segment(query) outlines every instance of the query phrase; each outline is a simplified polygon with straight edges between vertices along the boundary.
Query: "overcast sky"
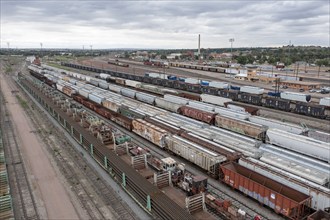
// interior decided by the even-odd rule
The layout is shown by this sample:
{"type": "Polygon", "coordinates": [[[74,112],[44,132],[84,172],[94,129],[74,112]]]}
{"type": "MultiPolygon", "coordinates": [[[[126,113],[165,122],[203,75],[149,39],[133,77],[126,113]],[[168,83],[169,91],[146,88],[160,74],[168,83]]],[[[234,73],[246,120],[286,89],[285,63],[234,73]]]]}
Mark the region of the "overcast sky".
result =
{"type": "Polygon", "coordinates": [[[329,38],[330,0],[308,1],[304,0],[288,1],[277,0],[243,1],[228,0],[208,1],[73,1],[68,0],[48,1],[18,1],[14,0],[8,1],[1,0],[1,47],[7,47],[8,41],[11,48],[39,48],[42,41],[44,48],[82,48],[83,44],[86,48],[93,44],[93,49],[114,48],[197,48],[198,40],[198,34],[201,34],[201,48],[209,48],[230,47],[229,39],[234,37],[233,47],[256,47],[288,45],[290,40],[293,45],[308,45],[329,46],[329,38]]]}

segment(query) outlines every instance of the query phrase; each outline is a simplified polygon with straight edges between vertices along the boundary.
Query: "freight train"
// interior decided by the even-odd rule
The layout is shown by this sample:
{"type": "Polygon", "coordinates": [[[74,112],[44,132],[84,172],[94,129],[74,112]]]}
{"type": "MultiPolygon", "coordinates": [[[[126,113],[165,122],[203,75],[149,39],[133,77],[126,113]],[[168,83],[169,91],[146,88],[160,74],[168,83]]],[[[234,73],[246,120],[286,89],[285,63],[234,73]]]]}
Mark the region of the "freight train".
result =
{"type": "MultiPolygon", "coordinates": [[[[110,107],[111,103],[106,104],[105,99],[102,95],[92,94],[84,97],[78,88],[71,84],[71,92],[68,88],[64,89],[64,86],[69,87],[69,83],[63,86],[61,92],[71,97],[78,102],[103,116],[132,131],[162,148],[170,151],[182,157],[207,171],[209,175],[217,178],[229,185],[240,190],[242,189],[240,181],[236,184],[234,179],[230,179],[234,174],[244,181],[249,181],[260,188],[260,177],[251,170],[249,176],[244,176],[248,180],[244,180],[240,176],[244,175],[243,169],[237,164],[237,160],[243,156],[238,153],[221,144],[215,142],[211,142],[206,139],[198,138],[186,129],[177,128],[169,123],[159,123],[163,114],[161,110],[153,109],[151,105],[147,112],[151,112],[148,117],[139,118],[138,114],[143,115],[144,111],[139,112],[130,111],[124,108],[115,105],[110,107]],[[232,165],[227,165],[226,161],[231,161],[232,165]],[[156,111],[154,115],[151,111],[156,111]],[[153,115],[158,117],[151,117],[153,115]]],[[[292,219],[298,219],[306,214],[303,210],[307,210],[308,204],[311,198],[300,192],[295,192],[299,197],[295,198],[283,191],[276,191],[275,185],[279,187],[286,186],[276,181],[263,181],[263,187],[272,193],[265,195],[261,198],[253,198],[272,208],[276,211],[292,219]],[[281,202],[274,207],[272,200],[281,202]],[[273,198],[280,197],[282,201],[273,198]],[[287,206],[283,204],[292,204],[287,206]]],[[[313,197],[315,199],[329,199],[329,190],[320,195],[313,197]]],[[[327,202],[319,203],[316,202],[313,208],[324,208],[327,202]]],[[[114,100],[120,94],[112,93],[111,94],[113,100],[112,105],[116,103],[114,100]]],[[[105,96],[108,91],[98,88],[96,90],[105,96]]],[[[242,191],[249,196],[257,191],[242,191]]],[[[308,188],[313,192],[320,190],[321,186],[317,189],[308,188]]],[[[93,85],[84,84],[85,89],[93,85]]],[[[304,184],[305,188],[309,187],[302,181],[298,184],[304,184]]],[[[134,99],[129,103],[134,106],[134,99]]],[[[138,109],[140,109],[146,104],[141,104],[138,109]]],[[[179,114],[175,120],[179,121],[179,114]]],[[[43,79],[44,76],[38,76],[43,79]]]]}
{"type": "Polygon", "coordinates": [[[326,119],[330,119],[330,111],[328,106],[321,104],[310,103],[310,96],[297,93],[285,93],[286,95],[270,93],[268,94],[254,94],[240,91],[240,87],[232,86],[225,88],[221,86],[216,86],[215,82],[200,81],[197,83],[192,82],[199,80],[190,78],[186,79],[175,76],[171,76],[160,74],[158,78],[147,76],[149,75],[142,76],[134,75],[126,73],[109,70],[104,70],[100,68],[85,66],[77,64],[67,63],[62,62],[61,65],[100,73],[105,73],[113,76],[137,81],[186,91],[201,94],[207,94],[229,98],[233,100],[258,106],[262,106],[279,110],[300,114],[317,118],[326,119]]]}

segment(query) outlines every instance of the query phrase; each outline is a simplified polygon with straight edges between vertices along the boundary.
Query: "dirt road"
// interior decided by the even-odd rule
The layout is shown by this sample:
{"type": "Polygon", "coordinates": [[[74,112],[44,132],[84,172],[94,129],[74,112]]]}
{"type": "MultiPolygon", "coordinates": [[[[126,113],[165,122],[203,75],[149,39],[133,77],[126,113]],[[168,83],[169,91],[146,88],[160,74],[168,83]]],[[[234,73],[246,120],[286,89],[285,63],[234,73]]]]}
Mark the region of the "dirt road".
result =
{"type": "Polygon", "coordinates": [[[31,176],[30,180],[33,187],[34,193],[42,203],[46,210],[42,217],[42,218],[53,219],[79,219],[80,217],[73,204],[63,184],[57,175],[47,155],[42,142],[41,143],[34,132],[34,128],[31,123],[31,122],[13,93],[12,93],[6,78],[2,74],[0,77],[1,88],[7,103],[7,108],[17,134],[20,140],[22,149],[21,150],[28,172],[31,176]]]}

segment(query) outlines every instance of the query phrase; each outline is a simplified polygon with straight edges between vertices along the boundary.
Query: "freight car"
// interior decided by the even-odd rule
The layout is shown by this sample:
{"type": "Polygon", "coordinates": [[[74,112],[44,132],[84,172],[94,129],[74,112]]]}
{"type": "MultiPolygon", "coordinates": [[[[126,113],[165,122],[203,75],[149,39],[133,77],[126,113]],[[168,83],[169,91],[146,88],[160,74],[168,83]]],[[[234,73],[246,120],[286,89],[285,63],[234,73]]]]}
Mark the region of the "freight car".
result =
{"type": "Polygon", "coordinates": [[[114,60],[108,61],[108,64],[116,65],[122,67],[129,67],[129,64],[120,62],[116,59],[117,60],[112,61],[114,60]]]}
{"type": "Polygon", "coordinates": [[[221,165],[221,173],[223,181],[230,186],[253,198],[263,204],[273,209],[277,213],[281,214],[290,219],[298,220],[302,219],[308,215],[311,197],[278,182],[270,179],[254,171],[242,166],[235,162],[231,162],[226,164],[221,165]]]}
{"type": "MultiPolygon", "coordinates": [[[[165,77],[161,79],[158,79],[147,76],[142,77],[140,76],[131,76],[134,80],[147,83],[164,86],[168,87],[196,93],[200,93],[214,95],[232,99],[233,101],[237,101],[244,102],[250,104],[262,106],[284,111],[290,111],[299,114],[304,114],[311,117],[321,118],[326,119],[330,118],[330,111],[323,111],[318,107],[314,107],[312,103],[308,103],[311,96],[297,93],[295,94],[287,92],[282,95],[282,97],[275,97],[271,95],[268,96],[267,94],[260,95],[245,93],[240,93],[240,91],[235,90],[236,86],[230,86],[230,89],[223,87],[219,88],[219,86],[209,82],[209,86],[205,85],[192,85],[180,80],[180,78],[171,76],[171,79],[165,77]],[[307,103],[306,106],[310,106],[315,109],[313,112],[320,112],[318,113],[309,113],[308,110],[298,110],[296,107],[296,101],[300,101],[303,100],[307,103]]],[[[89,67],[76,64],[66,63],[61,63],[62,65],[71,67],[81,69],[97,72],[94,68],[89,67]]],[[[106,70],[100,72],[104,72],[113,76],[120,77],[128,79],[130,74],[106,70]]],[[[237,89],[240,90],[239,86],[237,89]]]]}

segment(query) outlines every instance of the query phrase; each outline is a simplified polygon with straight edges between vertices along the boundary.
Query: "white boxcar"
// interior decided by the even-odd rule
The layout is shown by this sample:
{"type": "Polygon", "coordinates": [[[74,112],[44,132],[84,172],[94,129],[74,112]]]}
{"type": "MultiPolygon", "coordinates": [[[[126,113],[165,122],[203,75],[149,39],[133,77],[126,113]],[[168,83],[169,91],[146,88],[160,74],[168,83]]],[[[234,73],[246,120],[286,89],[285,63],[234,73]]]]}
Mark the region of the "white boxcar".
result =
{"type": "Polygon", "coordinates": [[[195,78],[186,78],[185,81],[185,83],[194,84],[199,84],[200,82],[201,81],[195,78]]]}
{"type": "Polygon", "coordinates": [[[248,158],[246,159],[240,159],[239,164],[258,173],[283,184],[307,195],[311,196],[312,200],[311,201],[311,207],[317,210],[319,209],[323,210],[328,207],[330,207],[330,189],[324,187],[293,174],[287,172],[269,165],[260,161],[256,160],[252,158],[248,158]]]}
{"type": "Polygon", "coordinates": [[[95,86],[99,86],[99,82],[101,82],[99,80],[92,78],[94,79],[90,79],[89,83],[95,86]]]}
{"type": "Polygon", "coordinates": [[[79,89],[78,92],[80,95],[86,98],[88,98],[89,94],[90,94],[90,90],[89,90],[82,88],[83,89],[79,89]]]}
{"type": "Polygon", "coordinates": [[[82,81],[77,81],[76,84],[77,86],[81,86],[82,87],[86,85],[86,83],[82,81]]]}
{"type": "Polygon", "coordinates": [[[202,102],[204,102],[209,103],[221,106],[224,106],[224,103],[228,102],[232,102],[232,99],[224,98],[219,96],[215,96],[206,94],[202,94],[200,95],[202,102]]]}
{"type": "Polygon", "coordinates": [[[193,163],[202,168],[210,172],[211,173],[216,174],[216,173],[219,168],[219,164],[227,160],[228,159],[224,156],[204,148],[197,144],[175,135],[173,136],[168,136],[165,138],[166,146],[169,150],[178,155],[193,163]]]}
{"type": "Polygon", "coordinates": [[[56,86],[57,90],[62,91],[64,84],[57,83],[56,86]]]}
{"type": "Polygon", "coordinates": [[[188,103],[189,107],[190,107],[201,110],[212,111],[210,112],[214,111],[215,107],[214,105],[207,104],[202,102],[196,101],[189,101],[188,103]]]}
{"type": "Polygon", "coordinates": [[[117,86],[119,85],[110,84],[109,86],[109,90],[114,92],[117,93],[121,93],[121,89],[125,87],[117,86]]]}
{"type": "Polygon", "coordinates": [[[304,102],[309,102],[311,99],[311,95],[309,95],[301,93],[285,92],[281,92],[280,97],[283,99],[291,100],[295,101],[304,102]]]}
{"type": "Polygon", "coordinates": [[[165,98],[160,98],[158,97],[156,98],[155,99],[155,104],[156,106],[170,111],[173,112],[177,113],[179,108],[184,105],[179,104],[163,99],[165,98]]]}
{"type": "Polygon", "coordinates": [[[126,88],[122,88],[120,93],[124,96],[129,97],[135,99],[136,91],[131,89],[126,88]]]}
{"type": "Polygon", "coordinates": [[[225,82],[212,81],[209,83],[209,87],[220,88],[225,89],[229,88],[229,84],[225,82]]]}
{"type": "Polygon", "coordinates": [[[141,82],[130,80],[125,80],[125,85],[128,86],[136,88],[140,87],[141,83],[141,82]]]}
{"type": "Polygon", "coordinates": [[[151,104],[153,105],[155,101],[156,96],[151,95],[141,92],[136,92],[136,99],[142,102],[146,103],[151,104]]]}
{"type": "Polygon", "coordinates": [[[241,87],[240,88],[240,92],[242,92],[252,94],[257,94],[259,95],[264,93],[264,89],[259,87],[247,86],[243,86],[241,87]]]}
{"type": "Polygon", "coordinates": [[[266,163],[274,166],[286,171],[302,177],[306,179],[316,183],[320,185],[324,185],[329,182],[329,174],[327,173],[322,172],[312,168],[302,163],[298,163],[295,161],[287,160],[289,159],[274,154],[268,153],[264,153],[260,159],[260,161],[262,161],[266,163]]]}
{"type": "Polygon", "coordinates": [[[187,105],[189,101],[189,99],[183,98],[180,97],[167,94],[165,94],[164,97],[164,99],[178,104],[187,105]]]}
{"type": "Polygon", "coordinates": [[[268,129],[267,132],[268,142],[275,145],[294,151],[322,160],[328,162],[330,162],[330,147],[328,143],[316,140],[302,135],[298,135],[290,133],[277,129],[268,129]]]}
{"type": "Polygon", "coordinates": [[[320,105],[322,105],[330,107],[330,97],[323,97],[325,98],[321,98],[319,102],[320,105]]]}
{"type": "Polygon", "coordinates": [[[102,103],[105,99],[103,96],[97,94],[91,93],[88,95],[88,99],[97,103],[101,105],[102,103]]]}
{"type": "Polygon", "coordinates": [[[214,110],[214,112],[219,113],[221,115],[232,117],[238,119],[246,120],[247,119],[251,116],[250,115],[249,113],[236,110],[226,108],[222,107],[216,107],[214,110]]]}
{"type": "Polygon", "coordinates": [[[250,116],[249,119],[249,121],[266,126],[270,128],[274,128],[289,132],[295,134],[301,134],[307,131],[307,129],[301,126],[289,123],[283,122],[278,120],[267,118],[262,117],[258,116],[250,116]]]}

